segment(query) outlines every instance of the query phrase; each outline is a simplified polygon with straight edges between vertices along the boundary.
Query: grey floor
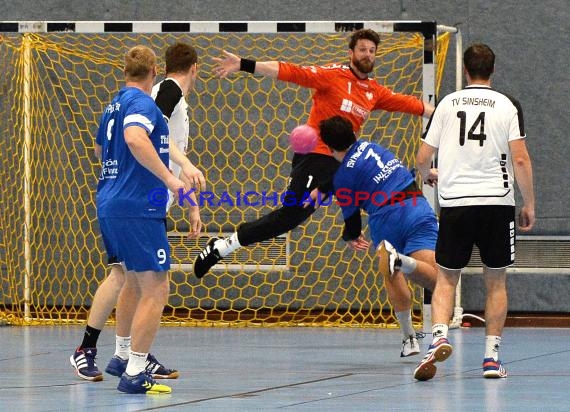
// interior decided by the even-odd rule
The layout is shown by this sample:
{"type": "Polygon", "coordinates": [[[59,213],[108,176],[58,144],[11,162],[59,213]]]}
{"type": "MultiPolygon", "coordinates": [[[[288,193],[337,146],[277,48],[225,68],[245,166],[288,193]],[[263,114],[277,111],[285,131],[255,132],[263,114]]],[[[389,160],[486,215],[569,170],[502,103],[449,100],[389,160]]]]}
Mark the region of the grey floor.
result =
{"type": "MultiPolygon", "coordinates": [[[[314,328],[161,328],[153,352],[164,363],[181,371],[180,379],[167,381],[173,388],[172,394],[150,396],[121,394],[116,389],[117,379],[107,374],[102,382],[92,383],[81,380],[74,375],[68,357],[81,340],[83,328],[75,326],[51,327],[0,327],[0,410],[13,412],[34,411],[69,411],[90,410],[113,411],[189,410],[244,411],[285,410],[300,411],[382,411],[386,410],[417,411],[570,411],[570,329],[552,329],[508,328],[504,333],[502,355],[509,373],[508,379],[487,380],[480,377],[484,334],[483,328],[453,330],[449,335],[455,351],[449,360],[440,364],[435,378],[428,382],[416,382],[411,375],[420,357],[400,358],[400,333],[391,329],[314,328]]],[[[103,370],[114,349],[113,329],[107,326],[100,339],[98,365],[103,370]]],[[[421,344],[425,347],[431,339],[428,335],[421,344]]]]}

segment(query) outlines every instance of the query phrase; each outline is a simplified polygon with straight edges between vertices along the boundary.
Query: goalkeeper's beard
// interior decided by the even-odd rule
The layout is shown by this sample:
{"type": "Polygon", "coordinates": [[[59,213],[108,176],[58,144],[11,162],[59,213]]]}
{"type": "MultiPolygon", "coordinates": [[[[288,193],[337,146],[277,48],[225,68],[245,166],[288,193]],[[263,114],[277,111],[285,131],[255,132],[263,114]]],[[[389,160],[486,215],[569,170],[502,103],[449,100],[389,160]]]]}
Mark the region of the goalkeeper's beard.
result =
{"type": "Polygon", "coordinates": [[[371,72],[373,70],[375,62],[367,59],[358,60],[354,59],[353,62],[354,66],[362,73],[367,74],[371,72]]]}

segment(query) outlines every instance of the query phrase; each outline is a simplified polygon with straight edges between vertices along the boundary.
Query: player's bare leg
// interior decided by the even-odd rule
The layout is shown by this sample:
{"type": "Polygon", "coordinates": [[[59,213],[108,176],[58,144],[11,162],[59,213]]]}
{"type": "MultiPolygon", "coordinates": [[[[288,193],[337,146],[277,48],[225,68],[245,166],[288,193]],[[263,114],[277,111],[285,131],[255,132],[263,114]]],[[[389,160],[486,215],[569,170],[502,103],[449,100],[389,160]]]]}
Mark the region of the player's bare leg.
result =
{"type": "Polygon", "coordinates": [[[485,324],[486,328],[486,346],[483,364],[483,376],[486,378],[503,378],[507,376],[507,372],[499,358],[499,349],[503,330],[507,314],[506,270],[504,268],[498,269],[492,269],[484,266],[484,278],[486,289],[485,324]]]}
{"type": "Polygon", "coordinates": [[[384,277],[384,283],[389,300],[392,305],[403,335],[401,357],[406,357],[416,355],[420,353],[420,348],[418,340],[416,336],[416,332],[413,327],[411,315],[412,299],[411,292],[404,274],[400,271],[396,271],[393,276],[388,277],[384,277]]]}
{"type": "Polygon", "coordinates": [[[433,250],[421,250],[413,252],[409,257],[397,252],[390,243],[385,240],[380,243],[377,250],[380,271],[384,276],[387,293],[400,325],[403,336],[403,346],[400,356],[403,357],[415,355],[420,353],[420,346],[412,322],[411,313],[412,301],[411,292],[407,283],[407,279],[419,284],[423,287],[433,291],[437,275],[437,271],[435,263],[435,255],[433,250]]]}
{"type": "MultiPolygon", "coordinates": [[[[125,282],[118,299],[116,311],[116,346],[114,355],[104,371],[110,374],[119,377],[125,372],[130,353],[132,340],[131,333],[134,315],[141,297],[141,288],[139,284],[132,282],[125,282]]],[[[179,372],[175,369],[168,368],[158,361],[150,352],[147,357],[146,370],[156,379],[175,379],[179,377],[179,372]]]]}
{"type": "Polygon", "coordinates": [[[110,271],[108,275],[105,279],[99,286],[95,294],[89,314],[87,324],[92,327],[97,329],[102,330],[116,304],[125,280],[125,277],[121,265],[118,264],[110,265],[110,271]]]}
{"type": "Polygon", "coordinates": [[[414,377],[419,380],[429,380],[435,376],[437,369],[434,363],[444,361],[450,356],[453,350],[447,339],[448,329],[448,324],[452,314],[457,283],[458,283],[461,271],[442,268],[439,267],[437,280],[432,297],[432,330],[433,338],[432,343],[429,347],[427,353],[414,372],[414,377]]]}
{"type": "Polygon", "coordinates": [[[139,388],[144,388],[144,393],[171,393],[171,388],[165,385],[159,384],[154,381],[147,370],[147,362],[149,351],[158,330],[163,310],[168,300],[169,288],[169,280],[167,272],[144,271],[146,272],[126,272],[126,281],[139,295],[131,327],[132,344],[126,371],[121,377],[118,387],[119,391],[130,393],[138,393],[139,388]]]}
{"type": "Polygon", "coordinates": [[[426,289],[433,291],[435,287],[438,275],[438,271],[435,259],[435,254],[433,250],[417,250],[409,255],[416,260],[416,268],[406,275],[408,279],[426,289]]]}
{"type": "Polygon", "coordinates": [[[99,286],[95,294],[88,317],[87,324],[83,340],[81,344],[70,358],[70,362],[75,369],[78,376],[85,380],[94,381],[99,381],[103,379],[103,375],[96,365],[95,359],[97,355],[97,342],[99,335],[115,306],[125,280],[124,274],[119,264],[113,264],[108,275],[105,279],[99,286]]]}

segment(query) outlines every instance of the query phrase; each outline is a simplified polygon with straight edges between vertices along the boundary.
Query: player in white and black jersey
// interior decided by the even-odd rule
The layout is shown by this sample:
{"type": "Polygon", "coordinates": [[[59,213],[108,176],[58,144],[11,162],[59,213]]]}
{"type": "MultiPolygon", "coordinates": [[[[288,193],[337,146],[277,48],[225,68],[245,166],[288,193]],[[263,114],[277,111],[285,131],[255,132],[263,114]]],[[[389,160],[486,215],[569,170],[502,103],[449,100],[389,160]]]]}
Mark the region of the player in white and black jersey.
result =
{"type": "Polygon", "coordinates": [[[433,341],[425,357],[415,371],[415,378],[421,380],[431,379],[436,373],[435,362],[446,360],[453,350],[447,339],[448,323],[452,316],[455,292],[461,270],[468,264],[474,244],[478,247],[481,255],[487,295],[485,311],[486,329],[486,347],[483,364],[483,376],[487,378],[506,378],[506,370],[497,356],[507,312],[506,268],[514,263],[515,251],[515,209],[514,182],[516,178],[524,203],[520,211],[518,228],[523,231],[531,230],[535,222],[533,181],[531,161],[526,147],[522,109],[516,100],[491,88],[490,77],[494,70],[495,55],[487,45],[475,43],[466,50],[463,57],[465,74],[468,86],[443,98],[432,115],[416,159],[417,167],[426,183],[438,185],[438,195],[441,208],[439,233],[436,249],[436,261],[439,267],[437,282],[432,299],[433,341]],[[431,168],[431,160],[437,151],[438,169],[431,168]]]}
{"type": "Polygon", "coordinates": [[[438,188],[439,202],[442,207],[452,207],[478,205],[501,205],[514,206],[514,175],[509,143],[525,137],[524,131],[523,114],[518,101],[493,89],[487,85],[476,83],[468,86],[463,90],[451,94],[442,99],[437,108],[438,114],[432,117],[425,135],[425,143],[438,149],[438,188]]]}
{"type": "MultiPolygon", "coordinates": [[[[188,144],[189,130],[188,105],[185,96],[192,90],[195,83],[197,70],[197,54],[193,47],[184,43],[177,43],[167,49],[165,56],[166,62],[166,78],[154,86],[151,94],[157,105],[161,110],[169,125],[169,132],[170,168],[175,176],[179,176],[196,188],[205,189],[205,179],[201,171],[194,166],[186,156],[186,152],[188,144]],[[193,63],[188,67],[189,62],[193,63]]],[[[170,195],[167,210],[172,205],[173,197],[170,195]]],[[[191,228],[191,233],[197,231],[195,226],[191,228]]],[[[191,223],[195,220],[190,217],[191,223]]]]}
{"type": "MultiPolygon", "coordinates": [[[[191,45],[179,42],[168,47],[165,53],[166,67],[166,78],[152,88],[152,96],[168,124],[169,134],[169,168],[176,177],[180,177],[185,183],[195,187],[205,189],[205,180],[202,172],[195,167],[185,155],[189,133],[188,106],[184,97],[194,88],[197,71],[197,52],[191,45]]],[[[105,370],[109,374],[120,377],[125,370],[129,353],[131,340],[130,335],[132,316],[134,309],[131,303],[136,301],[135,296],[137,292],[125,286],[125,274],[119,261],[113,256],[109,256],[110,273],[98,289],[91,307],[83,340],[78,349],[96,349],[98,338],[111,312],[116,304],[116,346],[115,353],[105,370]]],[[[174,369],[166,368],[150,353],[146,362],[146,370],[156,379],[176,379],[180,374],[174,369]]],[[[198,236],[202,226],[198,206],[188,205],[190,227],[189,236],[198,236]]],[[[103,379],[102,374],[94,364],[89,374],[77,372],[79,376],[87,380],[95,381],[103,379]]],[[[165,208],[168,210],[172,203],[171,195],[165,208]]]]}

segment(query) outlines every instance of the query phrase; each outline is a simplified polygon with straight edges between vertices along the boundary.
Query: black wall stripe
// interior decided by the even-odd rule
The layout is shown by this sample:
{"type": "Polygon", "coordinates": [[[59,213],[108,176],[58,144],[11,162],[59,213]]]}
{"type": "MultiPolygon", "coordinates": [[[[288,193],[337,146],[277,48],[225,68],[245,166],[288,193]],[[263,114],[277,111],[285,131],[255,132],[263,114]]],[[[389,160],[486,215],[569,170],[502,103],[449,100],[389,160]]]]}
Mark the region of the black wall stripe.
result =
{"type": "Polygon", "coordinates": [[[423,34],[424,38],[424,58],[423,60],[424,64],[430,64],[434,63],[434,54],[432,40],[437,34],[437,24],[434,20],[434,22],[410,22],[394,23],[394,32],[419,32],[423,34]]]}
{"type": "Polygon", "coordinates": [[[162,32],[189,32],[190,30],[190,23],[165,22],[163,23],[162,24],[162,32]]]}
{"type": "Polygon", "coordinates": [[[133,30],[133,24],[131,23],[117,22],[106,22],[108,23],[104,23],[104,31],[107,32],[132,32],[133,30]]]}
{"type": "MultiPolygon", "coordinates": [[[[418,32],[422,33],[425,39],[430,39],[437,34],[437,26],[436,22],[393,22],[394,32],[418,32]]],[[[306,32],[307,26],[311,21],[299,22],[270,22],[276,24],[276,32],[306,32]]],[[[91,23],[96,23],[103,24],[105,32],[133,32],[133,22],[112,22],[94,21],[91,23]]],[[[249,27],[248,22],[220,22],[218,25],[218,32],[249,32],[249,27]]],[[[192,22],[161,22],[161,27],[160,32],[190,32],[192,22]]],[[[47,32],[64,31],[75,31],[77,27],[77,22],[47,22],[47,32]]],[[[24,21],[20,22],[0,22],[0,32],[19,32],[20,24],[22,24],[22,32],[26,32],[26,26],[33,23],[38,23],[31,21],[24,21]]],[[[367,22],[334,22],[334,27],[336,32],[350,32],[355,30],[362,29],[367,22]]],[[[251,29],[255,32],[255,26],[251,29]]]]}
{"type": "Polygon", "coordinates": [[[75,23],[59,22],[53,23],[49,23],[48,21],[47,26],[47,31],[50,32],[60,32],[71,31],[75,31],[75,23]]]}
{"type": "Polygon", "coordinates": [[[413,23],[407,22],[400,23],[394,23],[394,31],[399,32],[421,32],[426,39],[430,38],[437,34],[437,26],[436,22],[417,22],[413,23]]]}
{"type": "Polygon", "coordinates": [[[277,32],[305,32],[306,30],[306,24],[304,23],[292,23],[289,22],[285,23],[277,23],[277,32]]]}
{"type": "Polygon", "coordinates": [[[223,23],[219,23],[219,32],[247,32],[248,30],[248,24],[246,23],[230,23],[227,22],[223,23]]]}
{"type": "Polygon", "coordinates": [[[15,32],[17,33],[19,28],[19,24],[17,22],[13,23],[9,23],[3,22],[4,23],[0,23],[0,32],[15,32]]]}

